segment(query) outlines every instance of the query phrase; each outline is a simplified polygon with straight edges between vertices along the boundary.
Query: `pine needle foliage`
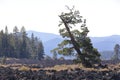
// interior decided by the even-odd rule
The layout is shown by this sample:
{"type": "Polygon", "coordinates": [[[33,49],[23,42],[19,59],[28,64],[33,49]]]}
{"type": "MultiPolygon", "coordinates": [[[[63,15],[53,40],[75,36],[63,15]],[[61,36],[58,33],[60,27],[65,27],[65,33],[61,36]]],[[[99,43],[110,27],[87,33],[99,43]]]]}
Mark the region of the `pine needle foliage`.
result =
{"type": "Polygon", "coordinates": [[[100,63],[101,59],[100,61],[100,55],[98,51],[93,46],[90,39],[87,35],[89,31],[86,25],[86,19],[82,19],[84,18],[81,16],[79,11],[74,9],[74,6],[71,10],[69,7],[67,7],[69,12],[62,12],[59,16],[59,17],[61,20],[60,24],[59,25],[60,29],[59,30],[60,35],[65,39],[59,44],[58,43],[58,47],[52,50],[52,52],[57,52],[55,53],[61,54],[67,56],[76,56],[77,63],[78,62],[83,64],[83,66],[88,67],[92,67],[94,64],[99,63],[100,63]]]}

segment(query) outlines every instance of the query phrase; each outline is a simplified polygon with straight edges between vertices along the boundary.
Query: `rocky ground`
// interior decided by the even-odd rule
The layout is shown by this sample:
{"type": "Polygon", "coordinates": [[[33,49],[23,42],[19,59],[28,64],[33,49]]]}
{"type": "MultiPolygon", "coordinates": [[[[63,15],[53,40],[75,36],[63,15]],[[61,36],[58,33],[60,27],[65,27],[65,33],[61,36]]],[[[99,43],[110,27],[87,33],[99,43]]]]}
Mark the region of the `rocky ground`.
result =
{"type": "Polygon", "coordinates": [[[116,64],[107,64],[109,65],[105,68],[101,67],[89,68],[85,68],[80,65],[81,64],[77,65],[71,64],[55,66],[53,67],[50,66],[45,68],[46,67],[40,67],[40,65],[34,65],[32,68],[32,65],[30,66],[23,64],[25,65],[21,64],[18,65],[14,64],[15,65],[11,64],[1,65],[0,70],[0,80],[120,80],[120,64],[118,63],[116,64]],[[17,68],[15,68],[13,67],[17,66],[17,68]]]}
{"type": "Polygon", "coordinates": [[[61,71],[51,70],[30,70],[32,69],[26,70],[12,69],[8,67],[0,67],[0,80],[120,80],[120,74],[119,69],[116,69],[118,68],[111,70],[113,69],[109,70],[111,69],[107,70],[109,69],[101,70],[86,70],[78,68],[73,69],[59,70],[61,71]]]}

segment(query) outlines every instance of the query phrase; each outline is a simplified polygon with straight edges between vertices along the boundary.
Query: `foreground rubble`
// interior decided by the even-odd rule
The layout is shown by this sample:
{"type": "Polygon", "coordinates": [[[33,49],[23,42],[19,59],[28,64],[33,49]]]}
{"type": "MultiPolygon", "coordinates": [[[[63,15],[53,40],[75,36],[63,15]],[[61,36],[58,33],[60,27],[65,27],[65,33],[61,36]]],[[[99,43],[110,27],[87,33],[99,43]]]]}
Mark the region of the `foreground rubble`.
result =
{"type": "Polygon", "coordinates": [[[111,61],[102,62],[102,64],[107,64],[107,67],[102,67],[98,66],[93,68],[85,68],[78,65],[73,64],[73,62],[69,60],[65,61],[66,60],[60,61],[61,60],[47,61],[37,61],[23,60],[11,59],[13,60],[7,60],[6,64],[1,66],[0,67],[0,80],[120,80],[120,64],[118,61],[117,63],[113,62],[111,64],[111,61]],[[114,63],[116,64],[113,64],[114,63]]]}
{"type": "Polygon", "coordinates": [[[0,67],[0,80],[120,80],[120,69],[118,64],[115,68],[114,65],[110,65],[112,66],[109,66],[109,68],[101,69],[102,68],[97,69],[89,68],[79,68],[75,67],[74,69],[72,68],[60,70],[58,71],[54,69],[50,69],[46,70],[45,69],[33,70],[31,68],[29,69],[20,69],[22,70],[16,69],[12,69],[9,67],[0,67]]]}

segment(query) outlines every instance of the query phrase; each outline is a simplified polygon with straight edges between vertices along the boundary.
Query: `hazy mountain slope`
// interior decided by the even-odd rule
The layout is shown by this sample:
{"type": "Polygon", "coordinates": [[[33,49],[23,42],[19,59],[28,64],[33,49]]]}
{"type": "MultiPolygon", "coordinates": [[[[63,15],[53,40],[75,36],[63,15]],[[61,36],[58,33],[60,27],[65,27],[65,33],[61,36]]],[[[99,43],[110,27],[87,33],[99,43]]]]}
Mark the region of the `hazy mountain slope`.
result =
{"type": "Polygon", "coordinates": [[[31,36],[31,34],[34,33],[34,36],[43,41],[44,42],[49,41],[47,40],[51,40],[55,38],[61,38],[61,36],[51,33],[40,32],[32,31],[27,31],[27,34],[30,38],[31,36]]]}
{"type": "MultiPolygon", "coordinates": [[[[90,37],[94,47],[98,49],[101,53],[103,58],[106,58],[106,56],[108,60],[113,54],[113,52],[110,53],[109,51],[113,51],[114,50],[114,46],[115,44],[119,44],[120,42],[120,35],[111,35],[113,36],[99,37],[90,37]]],[[[28,31],[27,33],[29,37],[30,37],[33,32],[35,34],[33,35],[41,39],[43,43],[46,56],[47,55],[53,56],[52,55],[52,53],[51,55],[50,50],[54,49],[57,45],[58,44],[63,40],[60,35],[58,35],[50,33],[46,33],[33,31],[28,31]]]]}
{"type": "MultiPolygon", "coordinates": [[[[58,44],[62,42],[61,41],[64,39],[60,38],[56,38],[49,40],[44,43],[42,44],[44,44],[45,54],[51,56],[52,58],[53,55],[50,51],[57,47],[58,44]]],[[[73,59],[75,57],[67,56],[69,57],[65,56],[63,56],[67,59],[73,59]]],[[[64,55],[58,55],[58,58],[62,56],[64,55]]]]}
{"type": "Polygon", "coordinates": [[[49,40],[42,44],[44,44],[45,53],[49,55],[51,56],[53,55],[49,52],[56,47],[57,47],[57,45],[63,40],[60,38],[56,38],[49,40]],[[51,54],[49,54],[49,53],[50,53],[51,54]]]}
{"type": "Polygon", "coordinates": [[[120,35],[111,35],[113,36],[100,37],[91,37],[92,42],[94,46],[95,47],[100,51],[113,51],[115,44],[120,44],[120,35]]]}
{"type": "Polygon", "coordinates": [[[104,60],[108,60],[112,58],[114,54],[114,51],[102,51],[101,53],[100,51],[101,57],[101,59],[104,60]]]}

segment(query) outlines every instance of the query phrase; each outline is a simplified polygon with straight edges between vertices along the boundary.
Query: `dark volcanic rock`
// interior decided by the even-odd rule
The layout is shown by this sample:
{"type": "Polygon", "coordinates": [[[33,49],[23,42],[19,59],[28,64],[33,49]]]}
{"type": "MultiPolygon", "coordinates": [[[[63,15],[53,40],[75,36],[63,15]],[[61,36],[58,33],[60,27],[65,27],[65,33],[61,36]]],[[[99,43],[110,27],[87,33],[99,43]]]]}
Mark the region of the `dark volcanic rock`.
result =
{"type": "Polygon", "coordinates": [[[42,70],[34,71],[30,70],[26,71],[20,71],[16,69],[16,70],[9,68],[0,67],[0,80],[120,80],[120,73],[118,72],[113,71],[115,70],[111,71],[90,71],[84,70],[77,68],[73,70],[70,71],[66,70],[57,71],[53,70],[42,70]]]}

